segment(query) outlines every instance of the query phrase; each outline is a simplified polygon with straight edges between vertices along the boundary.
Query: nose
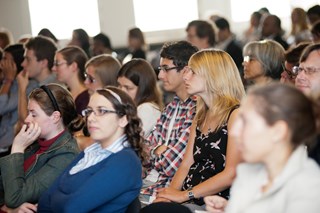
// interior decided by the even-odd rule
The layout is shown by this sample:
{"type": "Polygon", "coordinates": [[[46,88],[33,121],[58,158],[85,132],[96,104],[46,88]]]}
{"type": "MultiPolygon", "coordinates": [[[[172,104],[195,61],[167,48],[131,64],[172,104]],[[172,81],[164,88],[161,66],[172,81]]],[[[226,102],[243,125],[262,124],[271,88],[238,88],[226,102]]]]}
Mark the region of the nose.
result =
{"type": "Polygon", "coordinates": [[[164,78],[165,72],[162,70],[160,70],[158,76],[158,77],[160,80],[164,78]]]}
{"type": "Polygon", "coordinates": [[[24,69],[26,66],[26,60],[25,58],[21,64],[21,65],[24,69]]]}
{"type": "Polygon", "coordinates": [[[56,72],[56,66],[54,65],[53,64],[52,71],[56,72]]]}
{"type": "Polygon", "coordinates": [[[183,80],[186,81],[190,79],[190,73],[192,72],[188,71],[190,72],[186,71],[184,72],[183,73],[183,80]]]}

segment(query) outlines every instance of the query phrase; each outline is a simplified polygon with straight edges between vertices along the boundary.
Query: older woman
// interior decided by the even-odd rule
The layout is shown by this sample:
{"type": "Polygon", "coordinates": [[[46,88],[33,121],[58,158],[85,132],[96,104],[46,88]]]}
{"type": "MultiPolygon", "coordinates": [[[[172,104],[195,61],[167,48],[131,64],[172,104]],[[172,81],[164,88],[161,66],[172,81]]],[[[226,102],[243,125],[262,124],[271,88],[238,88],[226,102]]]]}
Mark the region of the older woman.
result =
{"type": "Polygon", "coordinates": [[[29,96],[28,109],[28,115],[21,130],[14,139],[11,150],[11,154],[0,159],[1,181],[0,185],[1,189],[0,203],[2,206],[2,210],[6,210],[6,207],[12,208],[16,208],[24,202],[37,203],[40,196],[53,182],[58,176],[75,157],[78,153],[78,149],[76,141],[72,136],[71,132],[80,130],[84,123],[81,116],[76,113],[74,101],[72,97],[68,91],[59,85],[52,84],[47,86],[43,86],[32,91],[29,96]]]}
{"type": "Polygon", "coordinates": [[[274,80],[279,80],[283,70],[284,56],[285,51],[283,47],[278,43],[274,41],[270,40],[265,40],[259,41],[250,42],[244,47],[243,52],[244,60],[243,64],[244,70],[244,78],[247,82],[257,84],[265,84],[269,83],[274,80]]]}

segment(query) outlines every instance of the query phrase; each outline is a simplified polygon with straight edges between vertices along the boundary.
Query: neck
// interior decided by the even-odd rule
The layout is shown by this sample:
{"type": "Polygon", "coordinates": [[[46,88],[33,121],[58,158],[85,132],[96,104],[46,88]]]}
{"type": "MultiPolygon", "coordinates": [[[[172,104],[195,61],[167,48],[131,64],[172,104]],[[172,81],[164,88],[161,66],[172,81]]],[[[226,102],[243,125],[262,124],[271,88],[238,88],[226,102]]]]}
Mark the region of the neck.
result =
{"type": "Polygon", "coordinates": [[[265,76],[261,76],[253,80],[255,84],[257,84],[261,85],[266,84],[264,85],[271,83],[273,81],[272,78],[265,76]]]}
{"type": "Polygon", "coordinates": [[[118,129],[113,135],[108,138],[104,139],[105,140],[101,140],[98,142],[102,145],[100,146],[105,149],[106,148],[113,144],[117,140],[122,136],[124,135],[124,130],[122,129],[118,129]]]}
{"type": "Polygon", "coordinates": [[[69,88],[73,98],[75,99],[79,94],[86,90],[86,89],[85,85],[81,82],[80,81],[77,77],[76,80],[71,80],[71,79],[67,82],[66,83],[68,87],[69,88]]]}
{"type": "Polygon", "coordinates": [[[186,88],[183,88],[179,89],[177,92],[176,90],[176,94],[180,99],[180,100],[184,101],[190,97],[190,96],[185,89],[186,88]]]}
{"type": "Polygon", "coordinates": [[[283,144],[277,144],[278,148],[275,149],[270,156],[266,159],[264,163],[267,169],[268,174],[269,182],[273,182],[276,177],[282,172],[286,164],[292,153],[292,152],[291,148],[285,147],[285,145],[283,144]]]}
{"type": "Polygon", "coordinates": [[[39,82],[43,82],[45,80],[51,75],[51,71],[47,68],[46,68],[42,70],[41,70],[40,74],[34,78],[39,82]]]}

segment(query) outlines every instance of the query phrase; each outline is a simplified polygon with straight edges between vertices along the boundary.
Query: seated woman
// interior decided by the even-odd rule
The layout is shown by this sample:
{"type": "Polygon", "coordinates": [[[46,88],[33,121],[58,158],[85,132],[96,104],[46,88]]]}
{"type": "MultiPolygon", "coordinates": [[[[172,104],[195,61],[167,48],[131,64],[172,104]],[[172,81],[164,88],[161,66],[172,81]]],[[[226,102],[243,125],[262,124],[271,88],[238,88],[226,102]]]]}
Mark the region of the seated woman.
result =
{"type": "Polygon", "coordinates": [[[156,201],[171,201],[181,203],[187,202],[187,206],[191,209],[204,209],[203,197],[208,195],[219,194],[227,199],[229,196],[229,188],[235,176],[235,168],[239,161],[238,152],[235,147],[234,138],[228,136],[229,130],[238,111],[238,107],[241,99],[245,93],[239,72],[235,64],[230,55],[223,51],[217,50],[203,50],[194,54],[190,59],[188,65],[190,70],[184,73],[184,79],[187,91],[190,95],[198,95],[197,106],[197,112],[190,131],[190,135],[185,154],[182,162],[168,188],[160,189],[156,201]]]}
{"type": "Polygon", "coordinates": [[[141,133],[140,120],[137,116],[136,107],[132,100],[126,93],[119,89],[114,87],[107,87],[104,89],[98,90],[91,96],[88,107],[84,112],[87,117],[87,124],[89,132],[95,143],[85,149],[67,168],[56,180],[52,186],[41,196],[38,205],[38,212],[125,212],[128,206],[138,196],[142,184],[141,173],[142,168],[140,160],[142,151],[141,145],[143,140],[141,133]]]}
{"type": "Polygon", "coordinates": [[[250,90],[247,97],[242,102],[239,115],[236,119],[234,126],[230,134],[236,138],[236,142],[244,160],[247,163],[240,164],[237,169],[237,176],[232,187],[230,200],[228,203],[225,199],[218,196],[205,197],[208,212],[226,212],[230,213],[247,212],[249,213],[254,212],[265,213],[263,212],[299,213],[303,212],[314,213],[319,212],[320,206],[319,200],[320,194],[320,170],[317,164],[312,160],[308,158],[305,146],[315,135],[316,131],[316,120],[320,120],[314,116],[312,102],[296,89],[288,85],[280,84],[272,84],[267,86],[257,88],[250,90]]]}
{"type": "Polygon", "coordinates": [[[74,46],[68,46],[56,52],[55,57],[54,65],[52,69],[57,75],[57,80],[62,83],[65,83],[70,91],[73,98],[74,98],[77,112],[80,114],[86,108],[89,101],[89,94],[87,89],[84,84],[85,78],[85,65],[88,58],[86,54],[80,47],[74,46]]]}
{"type": "Polygon", "coordinates": [[[91,58],[86,64],[85,66],[86,70],[85,75],[86,78],[84,83],[87,88],[88,88],[89,94],[91,94],[95,92],[95,90],[100,89],[106,86],[117,86],[117,74],[121,66],[120,62],[116,59],[110,55],[106,54],[102,54],[91,58]]]}
{"type": "Polygon", "coordinates": [[[283,70],[283,66],[285,58],[284,57],[285,51],[283,47],[278,43],[274,41],[270,40],[264,40],[262,41],[256,41],[250,42],[245,45],[243,49],[244,63],[243,61],[244,73],[244,78],[247,84],[267,84],[273,81],[279,81],[281,74],[283,70]]]}
{"type": "Polygon", "coordinates": [[[73,99],[69,92],[61,86],[54,84],[50,84],[33,90],[29,96],[28,109],[28,115],[21,130],[14,139],[11,150],[11,154],[0,159],[1,180],[0,189],[0,203],[2,210],[7,211],[6,207],[15,208],[25,202],[37,203],[40,196],[72,161],[78,154],[78,147],[76,141],[72,136],[71,132],[76,131],[82,128],[84,122],[81,116],[77,114],[73,99]]]}
{"type": "Polygon", "coordinates": [[[146,60],[142,59],[132,59],[132,60],[123,65],[120,70],[118,74],[118,87],[127,93],[134,101],[138,108],[137,110],[139,118],[142,120],[142,125],[145,137],[147,137],[150,133],[154,127],[157,121],[160,116],[162,107],[163,107],[162,100],[162,96],[159,88],[157,85],[157,78],[154,71],[152,67],[146,60]]]}
{"type": "MultiPolygon", "coordinates": [[[[13,141],[15,133],[14,126],[18,120],[18,89],[17,74],[21,72],[24,69],[21,65],[24,59],[24,54],[25,50],[22,44],[13,44],[15,45],[10,45],[5,48],[3,57],[0,63],[0,72],[3,78],[0,77],[2,83],[0,83],[0,134],[0,156],[10,154],[10,147],[13,141]]],[[[37,87],[36,81],[30,79],[27,88],[27,94],[29,94],[33,89],[37,87]]]]}

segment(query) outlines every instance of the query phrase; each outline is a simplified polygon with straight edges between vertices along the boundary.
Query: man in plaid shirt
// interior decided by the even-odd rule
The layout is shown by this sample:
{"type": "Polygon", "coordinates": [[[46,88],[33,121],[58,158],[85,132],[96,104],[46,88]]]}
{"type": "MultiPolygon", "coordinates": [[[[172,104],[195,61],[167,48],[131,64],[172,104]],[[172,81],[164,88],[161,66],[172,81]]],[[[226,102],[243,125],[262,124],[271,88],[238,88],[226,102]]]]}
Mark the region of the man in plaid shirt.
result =
{"type": "Polygon", "coordinates": [[[188,139],[191,124],[196,111],[196,101],[195,97],[190,97],[186,90],[183,80],[183,74],[185,69],[187,69],[188,61],[191,56],[198,51],[197,47],[193,46],[187,41],[181,41],[177,42],[164,44],[159,55],[161,56],[158,78],[163,82],[163,87],[166,91],[176,93],[173,101],[168,104],[162,113],[154,129],[146,140],[146,146],[150,152],[150,164],[148,169],[149,173],[147,177],[144,180],[144,186],[141,192],[140,199],[142,203],[149,203],[155,195],[158,189],[168,186],[182,161],[188,139]]]}

